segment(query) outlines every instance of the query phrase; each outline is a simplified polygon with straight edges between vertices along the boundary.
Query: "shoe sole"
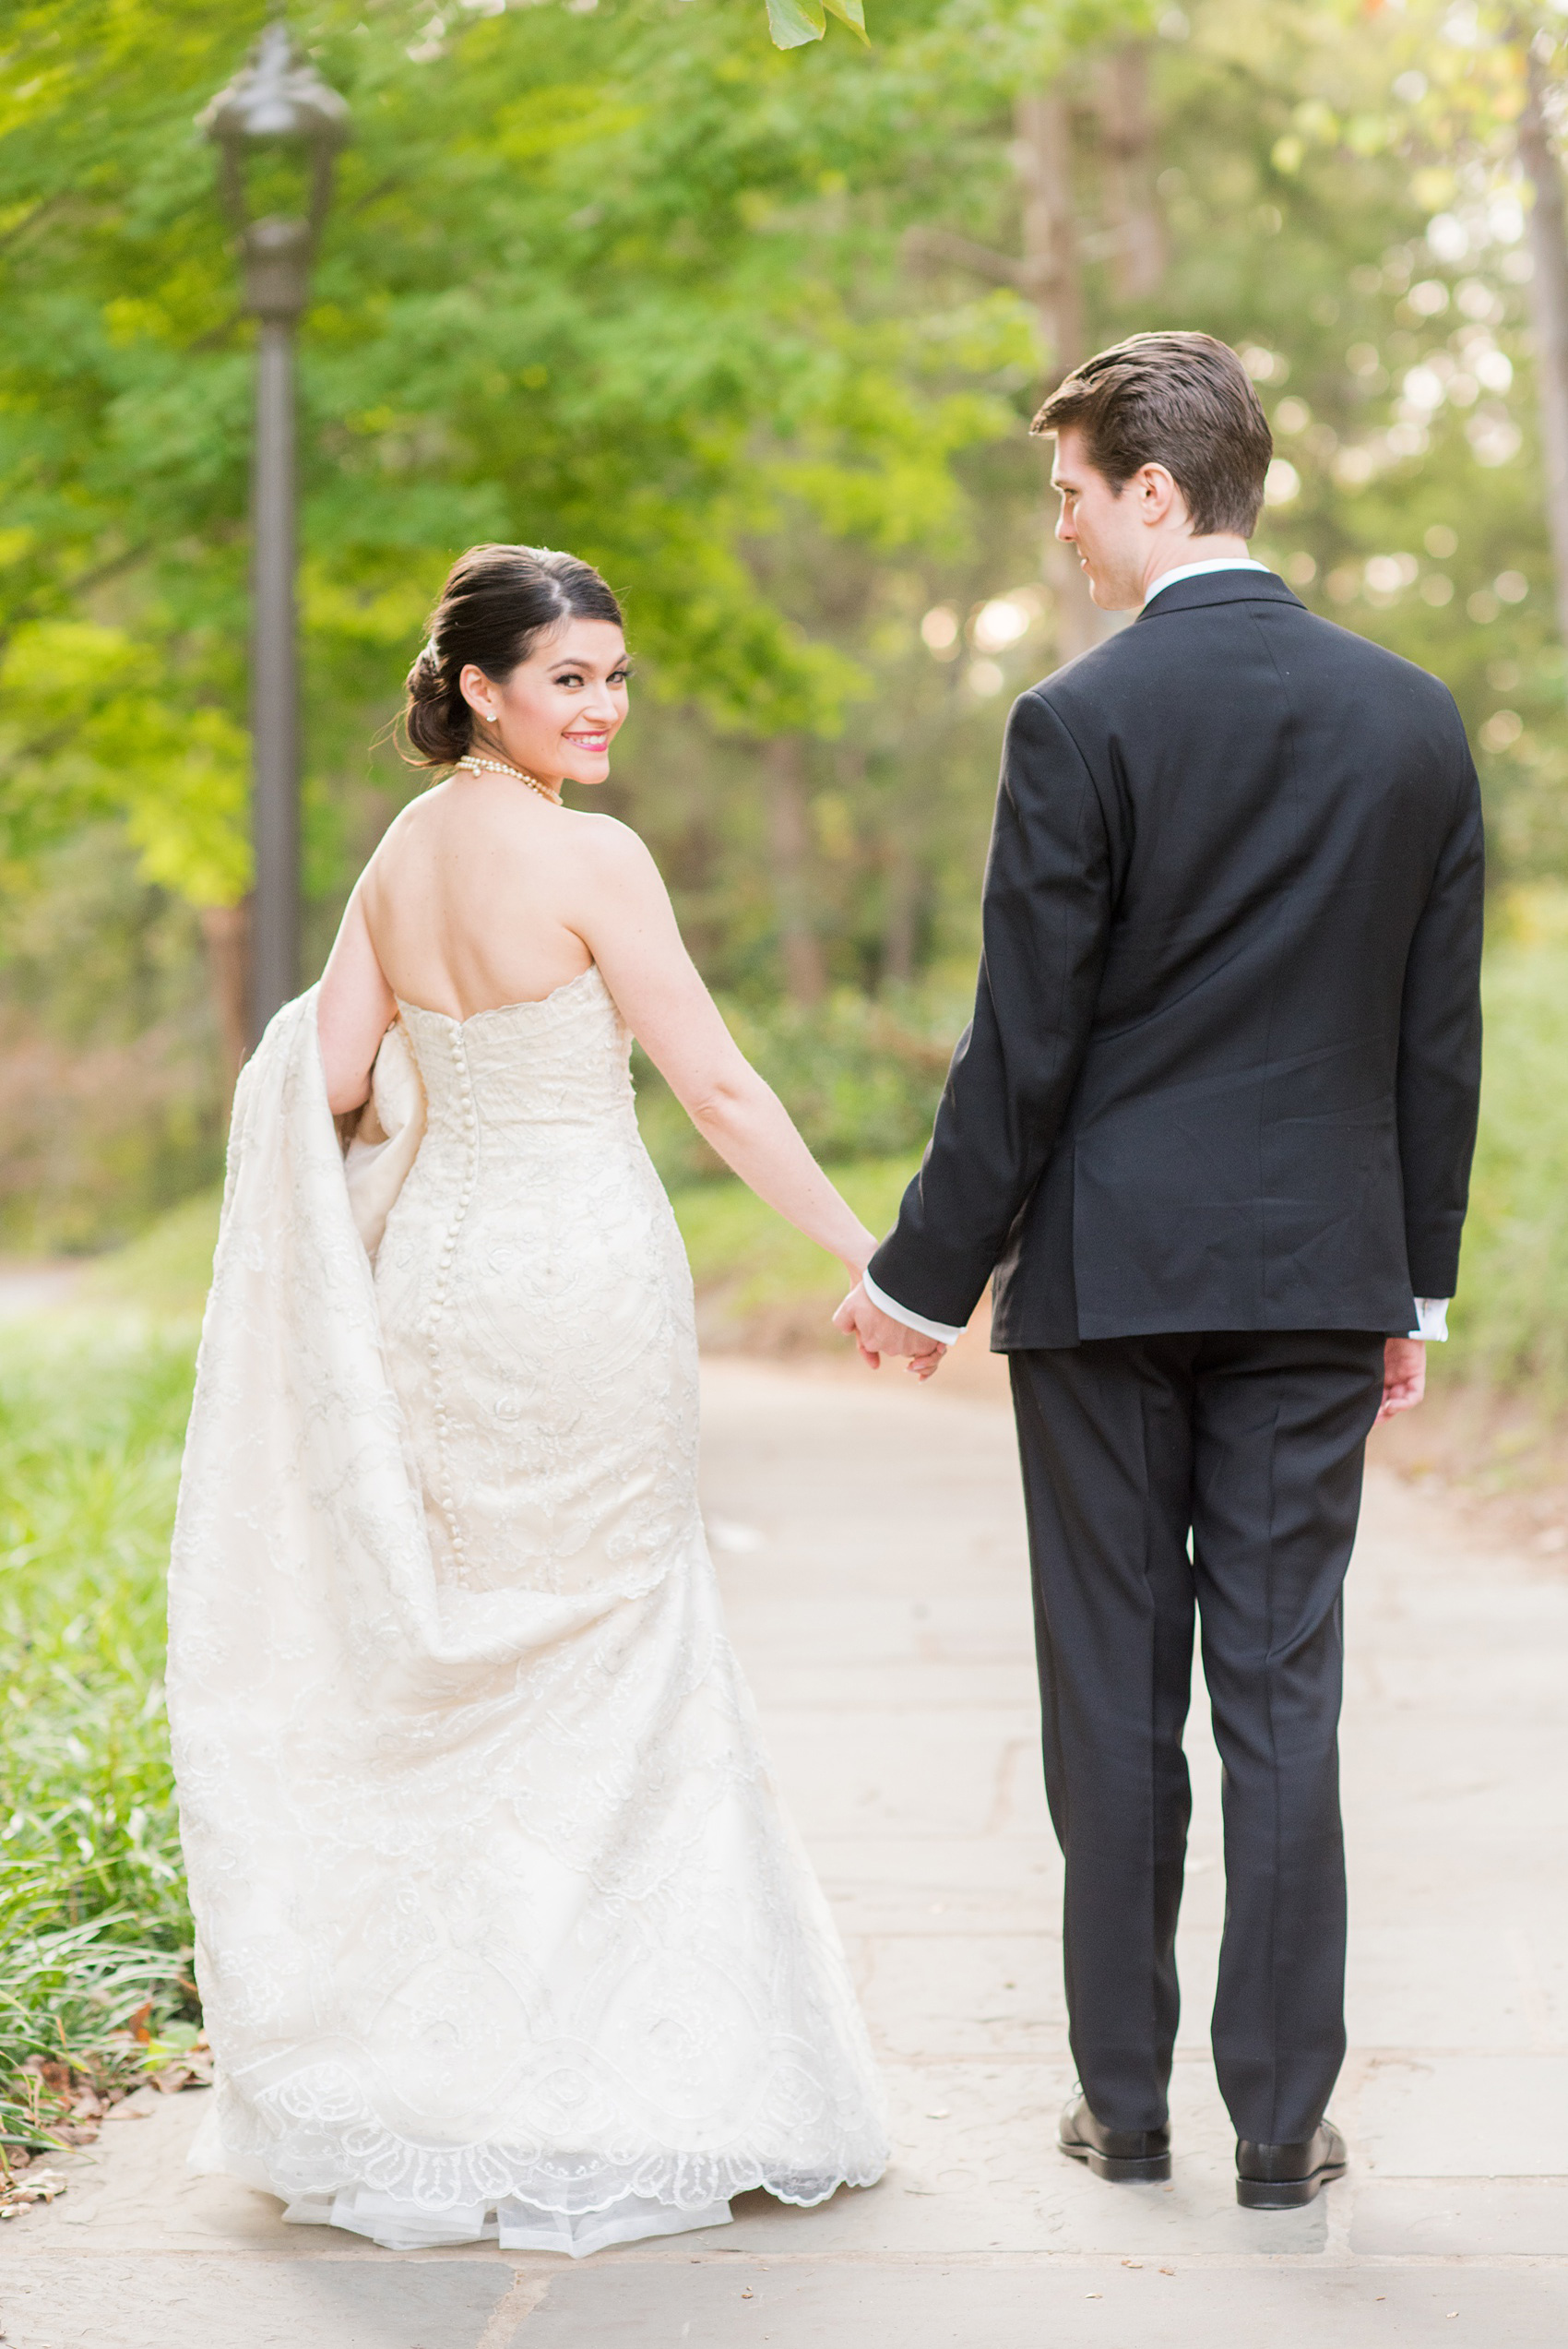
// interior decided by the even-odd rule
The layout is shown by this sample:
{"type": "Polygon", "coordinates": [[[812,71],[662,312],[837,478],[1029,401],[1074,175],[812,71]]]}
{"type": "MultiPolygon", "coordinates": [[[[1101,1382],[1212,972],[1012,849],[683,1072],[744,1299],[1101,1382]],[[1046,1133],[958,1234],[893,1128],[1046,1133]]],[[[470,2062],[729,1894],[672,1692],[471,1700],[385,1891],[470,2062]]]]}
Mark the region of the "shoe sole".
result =
{"type": "Polygon", "coordinates": [[[1129,2158],[1106,2155],[1090,2146],[1070,2144],[1059,2138],[1059,2151],[1071,2159],[1086,2164],[1095,2175],[1107,2181],[1119,2183],[1168,2181],[1171,2175],[1171,2158],[1169,2153],[1146,2157],[1129,2158]]]}
{"type": "Polygon", "coordinates": [[[1343,2176],[1346,2173],[1347,2164],[1327,2164],[1303,2179],[1289,2181],[1257,2181],[1238,2177],[1236,2183],[1237,2200],[1241,2207],[1253,2210],[1275,2211],[1302,2207],[1315,2199],[1322,2187],[1343,2176]]]}

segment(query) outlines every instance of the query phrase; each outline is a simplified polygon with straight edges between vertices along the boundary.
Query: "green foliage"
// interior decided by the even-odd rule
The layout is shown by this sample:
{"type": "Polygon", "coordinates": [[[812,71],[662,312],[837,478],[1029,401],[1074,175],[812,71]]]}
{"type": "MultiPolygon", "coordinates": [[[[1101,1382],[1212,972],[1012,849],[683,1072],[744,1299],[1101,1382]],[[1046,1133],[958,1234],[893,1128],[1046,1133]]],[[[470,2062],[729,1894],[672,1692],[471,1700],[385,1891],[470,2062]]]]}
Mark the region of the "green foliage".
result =
{"type": "MultiPolygon", "coordinates": [[[[317,0],[295,27],[355,116],[303,334],[303,619],[317,884],[339,878],[321,778],[358,770],[453,553],[487,535],[573,546],[623,587],[649,674],[726,728],[834,730],[864,674],[830,636],[811,636],[761,581],[749,550],[799,514],[830,535],[891,549],[954,525],[953,456],[1006,423],[984,376],[999,364],[998,335],[942,342],[897,298],[898,184],[927,134],[938,94],[898,70],[899,50],[783,59],[735,11],[631,0],[600,9],[474,15],[445,32],[406,0],[317,0]],[[850,218],[842,199],[849,173],[887,216],[850,218]]],[[[201,0],[53,0],[13,12],[0,69],[0,277],[9,329],[0,370],[1,634],[9,643],[1,856],[16,861],[99,814],[123,815],[151,876],[200,902],[229,902],[245,888],[244,650],[250,328],[236,311],[234,267],[194,112],[235,66],[267,10],[201,0]]],[[[906,0],[905,25],[923,40],[941,13],[906,0]]]]}
{"type": "Polygon", "coordinates": [[[197,2036],[183,1968],[188,1956],[127,1938],[139,1921],[127,1913],[106,1913],[63,1926],[55,1884],[18,1867],[0,1875],[0,2148],[40,2150],[61,2145],[77,2091],[89,2086],[101,2094],[137,2086],[148,2069],[160,2068],[192,2047],[197,2036]]]}
{"type": "Polygon", "coordinates": [[[826,32],[826,10],[829,9],[863,41],[867,38],[861,0],[767,0],[767,14],[770,35],[777,48],[790,49],[822,39],[826,32]]]}
{"type": "MultiPolygon", "coordinates": [[[[707,1341],[713,1333],[768,1340],[782,1334],[835,1345],[828,1318],[847,1287],[843,1268],[775,1214],[737,1179],[731,1176],[672,1191],[671,1198],[691,1263],[707,1341]]],[[[833,1168],[834,1178],[851,1205],[872,1230],[890,1227],[904,1190],[918,1163],[918,1153],[860,1161],[833,1168]]]]}
{"type": "Polygon", "coordinates": [[[830,1163],[920,1149],[928,1134],[956,1036],[968,1013],[968,1002],[895,992],[876,1001],[845,990],[816,1008],[784,1003],[763,1012],[730,1011],[730,1021],[744,1051],[779,1092],[815,1154],[830,1163]]]}
{"type": "MultiPolygon", "coordinates": [[[[936,990],[907,990],[877,1001],[846,988],[814,1008],[777,1001],[755,1008],[729,1000],[722,1006],[727,1021],[748,1057],[779,1095],[814,1155],[831,1166],[866,1158],[919,1155],[931,1125],[956,1036],[968,1013],[968,1003],[936,990]]],[[[644,1139],[667,1185],[680,1186],[726,1173],[650,1066],[638,1058],[638,1113],[644,1139]]]]}
{"type": "Polygon", "coordinates": [[[214,1177],[221,1163],[221,1103],[215,1081],[196,916],[181,900],[145,880],[121,828],[104,823],[57,843],[12,883],[0,921],[0,1251],[89,1252],[126,1237],[168,1203],[214,1177]]]}
{"type": "Polygon", "coordinates": [[[1526,1389],[1549,1406],[1561,1407],[1568,1395],[1568,1106],[1562,1075],[1568,1063],[1568,893],[1557,887],[1519,891],[1501,915],[1485,972],[1486,1050],[1481,1125],[1450,1345],[1435,1355],[1439,1377],[1478,1379],[1503,1389],[1526,1389]]]}
{"type": "Polygon", "coordinates": [[[1401,12],[1283,0],[1263,11],[1240,0],[1211,0],[1193,9],[1190,38],[1162,45],[1155,92],[1161,119],[1159,186],[1172,245],[1171,266],[1154,303],[1101,323],[1201,325],[1244,350],[1272,421],[1279,459],[1254,552],[1279,567],[1310,604],[1437,673],[1454,689],[1476,745],[1487,797],[1493,869],[1515,876],[1562,869],[1568,757],[1563,666],[1540,489],[1526,253],[1512,128],[1522,91],[1522,52],[1507,41],[1503,15],[1414,4],[1401,12]]]}
{"type": "Polygon", "coordinates": [[[6,1716],[0,1759],[0,2116],[6,2134],[44,2142],[61,2111],[41,2071],[23,2077],[23,2063],[63,2063],[108,2085],[143,2061],[126,2023],[145,2009],[160,2029],[190,2013],[190,1937],[162,1702],[163,1577],[194,1362],[188,1339],[103,1330],[51,1343],[37,1325],[9,1340],[0,1359],[0,1675],[6,1716]]]}
{"type": "Polygon", "coordinates": [[[0,1635],[4,1642],[6,1724],[3,1762],[6,1846],[10,1859],[50,1864],[71,1903],[96,1911],[125,1907],[161,1921],[176,1944],[185,1926],[177,1894],[176,1833],[167,1773],[160,1674],[163,1625],[162,1580],[193,1372],[189,1341],[135,1333],[44,1344],[37,1329],[7,1347],[0,1401],[0,1635]]]}
{"type": "Polygon", "coordinates": [[[132,1242],[105,1256],[86,1270],[79,1293],[83,1302],[104,1311],[145,1315],[160,1324],[198,1323],[209,1287],[221,1200],[220,1186],[190,1198],[161,1216],[132,1242]]]}

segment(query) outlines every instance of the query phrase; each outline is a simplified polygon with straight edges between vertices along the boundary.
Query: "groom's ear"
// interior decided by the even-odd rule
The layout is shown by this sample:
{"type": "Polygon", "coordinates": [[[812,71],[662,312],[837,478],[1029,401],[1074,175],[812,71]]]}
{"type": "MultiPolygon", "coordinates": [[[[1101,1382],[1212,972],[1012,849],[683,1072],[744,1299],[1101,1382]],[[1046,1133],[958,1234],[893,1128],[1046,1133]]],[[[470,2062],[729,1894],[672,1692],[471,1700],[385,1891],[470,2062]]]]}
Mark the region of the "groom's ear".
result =
{"type": "Polygon", "coordinates": [[[1167,467],[1158,462],[1149,462],[1141,466],[1123,486],[1122,495],[1133,495],[1135,499],[1141,519],[1153,528],[1170,520],[1184,521],[1188,519],[1187,502],[1179,483],[1167,467]]]}

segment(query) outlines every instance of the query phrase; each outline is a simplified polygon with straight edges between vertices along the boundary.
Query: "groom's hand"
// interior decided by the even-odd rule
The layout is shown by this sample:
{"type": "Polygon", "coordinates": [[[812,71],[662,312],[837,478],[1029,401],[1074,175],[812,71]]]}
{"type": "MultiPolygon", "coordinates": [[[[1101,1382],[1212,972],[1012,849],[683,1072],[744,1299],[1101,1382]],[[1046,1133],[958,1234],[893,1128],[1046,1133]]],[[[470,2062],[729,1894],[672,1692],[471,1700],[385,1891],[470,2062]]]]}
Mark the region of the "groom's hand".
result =
{"type": "Polygon", "coordinates": [[[908,1357],[909,1371],[923,1381],[933,1374],[947,1349],[940,1342],[882,1312],[869,1298],[862,1285],[858,1282],[834,1314],[834,1326],[844,1334],[854,1338],[862,1359],[873,1369],[878,1368],[883,1353],[908,1357]]]}
{"type": "Polygon", "coordinates": [[[1389,1337],[1385,1342],[1383,1400],[1376,1417],[1381,1422],[1418,1405],[1423,1398],[1426,1374],[1426,1341],[1404,1337],[1389,1337]]]}

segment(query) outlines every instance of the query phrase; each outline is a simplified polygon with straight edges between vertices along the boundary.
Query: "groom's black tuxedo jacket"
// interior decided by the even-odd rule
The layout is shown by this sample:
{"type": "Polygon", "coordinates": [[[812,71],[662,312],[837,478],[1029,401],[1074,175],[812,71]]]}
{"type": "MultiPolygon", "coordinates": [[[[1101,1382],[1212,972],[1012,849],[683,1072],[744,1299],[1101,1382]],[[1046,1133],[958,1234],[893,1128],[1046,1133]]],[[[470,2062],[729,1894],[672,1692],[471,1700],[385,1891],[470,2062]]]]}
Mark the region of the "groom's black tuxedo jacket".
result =
{"type": "Polygon", "coordinates": [[[1413,1330],[1413,1297],[1454,1293],[1479,1103],[1482,838],[1477,777],[1449,692],[1420,669],[1309,613],[1274,575],[1236,569],[1178,582],[1154,597],[1135,623],[1020,697],[1008,725],[983,900],[983,948],[974,1016],[956,1052],[927,1155],[870,1270],[892,1299],[942,1323],[964,1324],[994,1270],[993,1344],[1007,1351],[1169,1330],[1413,1330]]]}

